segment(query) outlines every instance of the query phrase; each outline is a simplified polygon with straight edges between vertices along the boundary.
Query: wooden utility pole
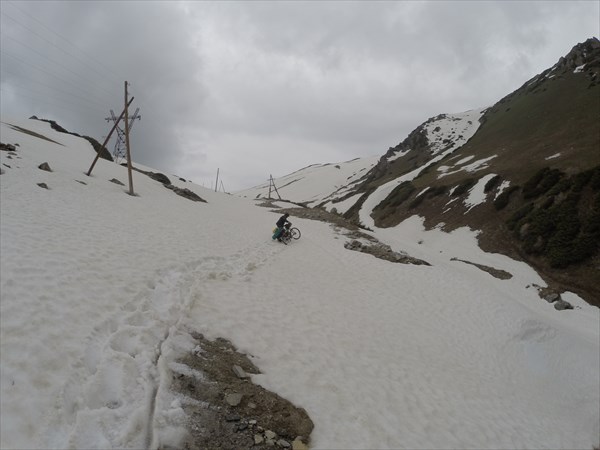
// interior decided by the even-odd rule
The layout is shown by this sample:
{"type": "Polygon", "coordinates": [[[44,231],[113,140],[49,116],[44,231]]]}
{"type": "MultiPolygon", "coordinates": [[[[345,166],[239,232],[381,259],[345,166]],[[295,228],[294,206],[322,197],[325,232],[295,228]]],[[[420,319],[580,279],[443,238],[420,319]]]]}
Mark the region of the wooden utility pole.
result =
{"type": "Polygon", "coordinates": [[[219,172],[219,167],[217,170],[217,173],[215,185],[215,191],[216,193],[218,188],[219,172]]]}
{"type": "Polygon", "coordinates": [[[271,187],[276,192],[279,199],[280,201],[281,199],[281,197],[276,188],[272,175],[270,175],[269,193],[269,197],[267,198],[271,199],[271,187]]]}
{"type": "Polygon", "coordinates": [[[132,173],[131,152],[130,148],[129,131],[128,106],[128,96],[127,89],[128,83],[126,80],[124,85],[125,89],[125,102],[124,100],[125,108],[125,115],[124,119],[125,125],[125,133],[127,156],[128,173],[129,183],[129,194],[133,196],[134,195],[132,173]]]}
{"type": "Polygon", "coordinates": [[[99,153],[98,151],[95,157],[95,158],[88,171],[85,175],[90,176],[91,173],[100,156],[100,152],[104,149],[110,138],[117,127],[119,122],[123,117],[126,112],[127,107],[131,104],[134,98],[135,97],[132,97],[121,114],[117,120],[115,120],[115,123],[112,128],[101,147],[99,153]]]}

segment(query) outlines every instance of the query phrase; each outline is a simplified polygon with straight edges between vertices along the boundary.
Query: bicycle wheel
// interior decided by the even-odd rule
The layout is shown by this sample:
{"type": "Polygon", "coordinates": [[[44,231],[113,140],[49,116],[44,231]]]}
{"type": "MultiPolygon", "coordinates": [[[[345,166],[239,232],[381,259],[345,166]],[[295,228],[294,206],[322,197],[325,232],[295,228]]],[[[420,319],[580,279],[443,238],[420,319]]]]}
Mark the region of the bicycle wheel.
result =
{"type": "Polygon", "coordinates": [[[284,244],[288,244],[291,240],[291,235],[288,231],[286,234],[285,232],[281,238],[281,239],[284,244]]]}
{"type": "Polygon", "coordinates": [[[292,238],[296,240],[300,238],[301,237],[301,233],[299,229],[294,227],[290,229],[290,234],[292,238]]]}

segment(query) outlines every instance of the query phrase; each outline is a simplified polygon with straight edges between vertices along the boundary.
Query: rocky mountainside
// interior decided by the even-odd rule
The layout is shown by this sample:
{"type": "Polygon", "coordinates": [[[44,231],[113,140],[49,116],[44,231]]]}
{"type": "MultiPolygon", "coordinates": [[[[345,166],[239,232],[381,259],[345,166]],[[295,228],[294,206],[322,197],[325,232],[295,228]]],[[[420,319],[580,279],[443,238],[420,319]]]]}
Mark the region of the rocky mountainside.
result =
{"type": "Polygon", "coordinates": [[[323,208],[342,215],[351,222],[364,225],[361,216],[366,208],[376,227],[393,227],[412,215],[424,216],[428,227],[442,227],[448,231],[463,226],[478,230],[480,244],[486,251],[502,253],[527,262],[537,269],[552,288],[575,291],[590,303],[600,306],[600,206],[600,41],[595,37],[577,45],[554,65],[490,107],[454,115],[444,114],[431,118],[411,132],[405,140],[388,150],[360,179],[354,178],[352,184],[323,194],[319,203],[313,195],[306,206],[323,208]],[[371,206],[373,197],[379,200],[371,206]]]}

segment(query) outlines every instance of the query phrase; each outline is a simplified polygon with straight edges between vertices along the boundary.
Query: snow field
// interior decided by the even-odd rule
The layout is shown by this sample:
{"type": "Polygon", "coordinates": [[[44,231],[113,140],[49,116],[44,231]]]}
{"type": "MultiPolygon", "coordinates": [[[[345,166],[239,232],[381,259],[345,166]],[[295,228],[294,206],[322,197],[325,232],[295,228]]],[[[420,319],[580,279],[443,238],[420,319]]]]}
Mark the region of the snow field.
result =
{"type": "MultiPolygon", "coordinates": [[[[222,203],[200,204],[181,198],[144,175],[134,172],[134,188],[140,197],[130,197],[125,192],[128,188],[108,182],[113,177],[127,183],[126,169],[99,159],[91,177],[84,176],[94,157],[92,147],[80,138],[54,132],[47,123],[27,120],[23,126],[71,147],[65,147],[17,132],[2,124],[2,142],[20,142],[16,154],[23,159],[1,159],[12,167],[1,176],[2,308],[2,430],[13,430],[2,434],[2,448],[131,447],[143,446],[148,434],[140,431],[146,424],[149,398],[155,381],[152,367],[157,357],[157,348],[169,328],[186,310],[181,298],[157,289],[157,280],[170,286],[183,270],[168,271],[180,264],[192,264],[200,255],[232,252],[247,242],[248,237],[241,232],[223,234],[221,221],[242,224],[244,212],[256,210],[249,203],[228,196],[224,200],[240,207],[222,207],[222,203]],[[47,160],[54,173],[40,171],[37,166],[47,160]],[[34,183],[44,181],[51,190],[41,189],[34,183]]],[[[272,218],[265,214],[247,225],[257,235],[270,230],[272,218]]],[[[198,187],[203,198],[223,197],[198,187]]]]}
{"type": "Polygon", "coordinates": [[[372,234],[394,249],[428,261],[432,266],[397,265],[342,248],[346,238],[324,223],[293,218],[303,237],[285,247],[269,238],[278,215],[245,200],[203,189],[168,175],[174,184],[194,190],[210,203],[198,204],[180,197],[144,175],[134,172],[135,199],[125,194],[127,188],[107,182],[115,177],[126,183],[126,169],[100,159],[92,177],[83,176],[94,156],[90,146],[77,138],[53,132],[47,124],[29,120],[25,124],[62,143],[64,147],[17,133],[2,125],[2,142],[19,142],[18,159],[8,160],[1,151],[2,162],[13,166],[0,177],[1,211],[1,410],[1,448],[158,448],[179,443],[187,421],[181,405],[190,400],[169,392],[171,375],[189,370],[176,362],[183,353],[195,350],[188,333],[196,331],[210,338],[223,337],[251,356],[262,372],[252,380],[305,408],[316,425],[310,443],[315,448],[589,448],[599,444],[599,313],[572,293],[562,295],[578,309],[560,312],[539,298],[533,284],[545,285],[533,269],[504,256],[484,253],[477,247],[475,233],[463,228],[448,235],[437,229],[426,231],[416,216],[391,229],[376,229],[372,234]],[[509,271],[514,278],[502,281],[453,257],[509,271]],[[41,172],[36,166],[47,160],[54,173],[41,172]],[[34,185],[42,180],[50,186],[49,191],[34,185]]]}

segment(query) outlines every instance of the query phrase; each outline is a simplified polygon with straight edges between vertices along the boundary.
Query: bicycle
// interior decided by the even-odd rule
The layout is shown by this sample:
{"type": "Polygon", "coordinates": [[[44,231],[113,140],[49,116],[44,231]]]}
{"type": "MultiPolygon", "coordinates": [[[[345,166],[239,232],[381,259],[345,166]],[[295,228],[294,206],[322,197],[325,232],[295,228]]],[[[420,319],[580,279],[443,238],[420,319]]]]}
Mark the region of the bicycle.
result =
{"type": "Polygon", "coordinates": [[[280,237],[281,241],[285,244],[287,245],[292,239],[297,240],[301,237],[301,233],[299,229],[295,227],[291,227],[291,222],[290,224],[289,222],[285,224],[284,229],[280,237]]]}

